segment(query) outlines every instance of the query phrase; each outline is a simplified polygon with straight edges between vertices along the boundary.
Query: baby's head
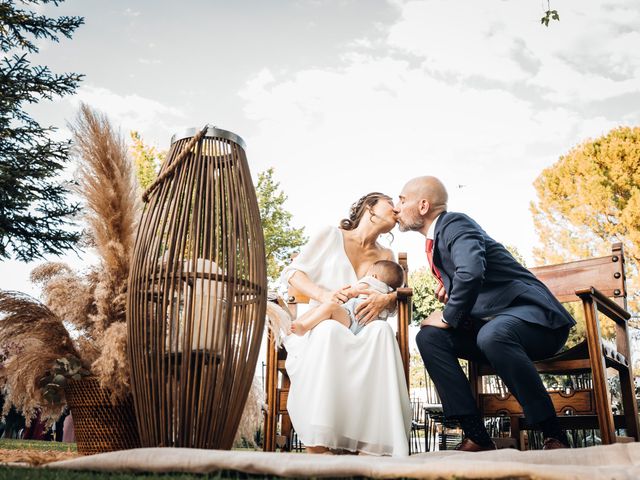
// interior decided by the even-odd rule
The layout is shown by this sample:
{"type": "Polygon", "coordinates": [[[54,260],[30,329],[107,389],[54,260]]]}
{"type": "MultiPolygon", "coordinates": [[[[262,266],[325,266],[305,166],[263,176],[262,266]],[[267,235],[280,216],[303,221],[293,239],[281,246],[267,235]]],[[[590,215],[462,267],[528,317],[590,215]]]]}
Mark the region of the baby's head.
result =
{"type": "Polygon", "coordinates": [[[371,265],[367,271],[367,275],[378,279],[386,284],[394,290],[402,286],[404,282],[404,272],[402,267],[396,262],[387,260],[379,260],[371,265]]]}

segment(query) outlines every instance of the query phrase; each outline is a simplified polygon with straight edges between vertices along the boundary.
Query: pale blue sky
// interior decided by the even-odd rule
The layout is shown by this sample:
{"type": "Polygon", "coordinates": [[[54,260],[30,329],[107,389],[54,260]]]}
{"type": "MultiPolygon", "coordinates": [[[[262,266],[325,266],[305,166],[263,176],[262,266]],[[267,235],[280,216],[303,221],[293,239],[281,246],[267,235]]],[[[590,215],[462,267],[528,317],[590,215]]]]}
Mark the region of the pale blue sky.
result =
{"type": "MultiPolygon", "coordinates": [[[[528,206],[534,195],[532,183],[540,172],[577,144],[619,125],[640,125],[640,6],[636,0],[551,0],[562,19],[546,28],[538,23],[546,3],[535,0],[438,0],[180,1],[67,0],[60,8],[46,8],[47,13],[85,15],[86,22],[71,40],[56,45],[45,42],[37,60],[57,71],[77,71],[87,76],[76,96],[32,108],[39,121],[61,125],[60,138],[68,134],[64,126],[82,100],[104,111],[125,131],[138,128],[147,142],[166,149],[172,132],[209,122],[237,133],[245,139],[252,174],[274,166],[297,223],[312,233],[328,223],[335,224],[360,195],[376,189],[396,196],[407,179],[428,173],[440,176],[450,189],[450,208],[471,214],[497,239],[515,246],[529,259],[536,239],[528,206]]],[[[32,291],[26,279],[31,266],[6,261],[0,265],[0,287],[32,291]]],[[[393,249],[409,252],[410,266],[425,265],[421,239],[417,235],[396,233],[393,249]]],[[[90,255],[70,261],[79,266],[90,260],[90,255]]]]}

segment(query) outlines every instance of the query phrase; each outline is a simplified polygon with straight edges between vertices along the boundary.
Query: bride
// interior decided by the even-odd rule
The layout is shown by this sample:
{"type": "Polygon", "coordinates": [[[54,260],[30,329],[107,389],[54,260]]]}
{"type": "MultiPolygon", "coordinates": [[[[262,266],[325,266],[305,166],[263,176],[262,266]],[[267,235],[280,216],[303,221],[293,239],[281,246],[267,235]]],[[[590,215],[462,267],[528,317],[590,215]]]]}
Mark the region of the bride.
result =
{"type": "MultiPolygon", "coordinates": [[[[288,353],[286,367],[291,383],[287,406],[294,428],[309,453],[324,453],[333,450],[345,450],[370,454],[402,456],[407,455],[411,420],[411,408],[399,350],[393,330],[386,321],[370,321],[386,308],[395,309],[397,297],[394,292],[389,294],[372,293],[357,313],[365,327],[356,335],[335,320],[323,321],[304,336],[289,335],[284,343],[288,353]]],[[[349,218],[342,221],[339,227],[328,227],[315,236],[282,274],[284,279],[299,292],[311,298],[311,304],[322,302],[344,303],[348,299],[343,290],[364,275],[370,265],[379,260],[394,260],[393,252],[377,243],[379,236],[392,230],[396,224],[392,200],[382,193],[369,193],[352,206],[349,218]]]]}

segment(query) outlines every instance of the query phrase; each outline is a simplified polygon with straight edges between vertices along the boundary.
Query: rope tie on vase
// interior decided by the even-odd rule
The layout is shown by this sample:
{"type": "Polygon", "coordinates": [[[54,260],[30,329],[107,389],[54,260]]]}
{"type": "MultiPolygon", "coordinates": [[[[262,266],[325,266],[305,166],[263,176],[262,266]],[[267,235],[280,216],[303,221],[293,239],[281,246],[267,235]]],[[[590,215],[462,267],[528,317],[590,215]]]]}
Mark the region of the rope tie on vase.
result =
{"type": "MultiPolygon", "coordinates": [[[[193,150],[196,145],[200,146],[200,142],[205,135],[209,128],[209,124],[207,124],[188,142],[184,149],[167,168],[162,174],[158,176],[142,195],[142,199],[144,203],[148,202],[150,194],[162,183],[175,172],[177,168],[193,150]]],[[[199,148],[197,154],[199,153],[199,148]]]]}

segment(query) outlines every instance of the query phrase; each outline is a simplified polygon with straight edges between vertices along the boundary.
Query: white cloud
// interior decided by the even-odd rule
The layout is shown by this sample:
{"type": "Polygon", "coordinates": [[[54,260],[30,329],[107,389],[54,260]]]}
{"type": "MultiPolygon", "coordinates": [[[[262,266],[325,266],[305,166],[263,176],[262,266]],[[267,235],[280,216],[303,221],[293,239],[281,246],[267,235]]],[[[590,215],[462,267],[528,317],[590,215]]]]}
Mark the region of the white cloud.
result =
{"type": "MultiPolygon", "coordinates": [[[[289,205],[299,223],[313,230],[337,220],[348,211],[349,203],[368,191],[382,190],[395,196],[408,178],[429,173],[442,177],[451,191],[451,208],[474,215],[497,239],[515,245],[528,257],[536,241],[528,205],[535,195],[532,182],[540,172],[577,143],[600,134],[621,123],[602,114],[585,116],[583,106],[588,102],[638,90],[638,83],[623,77],[638,60],[638,54],[619,45],[620,37],[611,16],[599,16],[604,10],[593,4],[576,21],[569,6],[560,10],[562,20],[547,29],[539,25],[540,8],[510,1],[451,2],[441,1],[403,3],[400,20],[389,28],[387,49],[363,49],[367,39],[354,39],[344,53],[340,67],[328,69],[312,68],[283,73],[263,68],[240,91],[246,117],[255,123],[255,133],[246,137],[253,172],[273,165],[290,199],[289,205]],[[598,55],[608,55],[607,60],[595,58],[581,39],[599,28],[598,55]],[[582,71],[580,62],[597,61],[594,69],[582,71]]],[[[408,250],[413,267],[425,262],[420,239],[407,235],[396,235],[395,250],[408,250]]],[[[625,121],[640,121],[638,113],[626,116],[625,121]]]]}
{"type": "MultiPolygon", "coordinates": [[[[259,133],[247,138],[252,151],[260,152],[257,166],[262,169],[270,165],[290,165],[276,172],[291,200],[291,207],[299,220],[315,229],[314,224],[335,223],[348,209],[349,203],[368,191],[380,189],[396,196],[404,182],[413,176],[431,173],[442,177],[452,189],[459,184],[469,185],[464,194],[452,192],[454,207],[480,214],[500,226],[500,218],[487,212],[492,208],[522,219],[521,223],[529,224],[527,207],[532,182],[541,157],[527,153],[534,148],[546,150],[545,160],[549,161],[549,152],[557,151],[557,145],[564,145],[577,120],[567,111],[560,108],[537,113],[531,105],[504,91],[494,90],[483,91],[435,79],[420,69],[411,69],[405,61],[352,55],[342,71],[305,70],[285,80],[276,81],[270,72],[261,72],[241,94],[247,102],[245,113],[259,125],[259,133]],[[504,202],[505,192],[521,198],[504,202]]],[[[500,229],[497,237],[529,247],[530,242],[518,233],[532,234],[528,225],[524,232],[508,233],[500,229]]],[[[414,250],[413,258],[422,263],[421,248],[405,236],[399,236],[395,244],[414,250]]]]}
{"type": "Polygon", "coordinates": [[[131,17],[137,17],[141,15],[141,12],[139,11],[134,10],[130,8],[126,8],[123,13],[124,16],[131,17]]]}
{"type": "Polygon", "coordinates": [[[185,115],[181,110],[164,104],[156,100],[143,97],[137,94],[129,94],[121,95],[105,88],[84,84],[78,91],[76,95],[68,100],[75,106],[83,102],[107,114],[111,120],[125,130],[136,130],[144,132],[153,132],[152,138],[163,138],[172,133],[183,123],[185,115]]]}
{"type": "Polygon", "coordinates": [[[514,54],[524,48],[518,38],[512,35],[510,22],[516,22],[531,9],[519,2],[516,7],[513,3],[484,0],[480,2],[474,1],[463,2],[457,1],[438,0],[429,2],[410,1],[402,6],[401,20],[390,28],[389,41],[390,45],[424,58],[428,68],[437,71],[462,75],[475,75],[505,81],[523,80],[528,76],[527,71],[514,59],[514,54]]]}
{"type": "Polygon", "coordinates": [[[388,40],[391,46],[422,58],[426,69],[461,79],[479,77],[501,82],[506,85],[521,82],[547,90],[546,97],[551,101],[584,102],[611,97],[640,89],[637,79],[640,74],[640,11],[633,0],[615,0],[605,3],[593,0],[565,2],[557,6],[562,20],[546,28],[538,23],[543,11],[537,2],[505,2],[501,0],[463,1],[432,0],[428,1],[410,1],[401,5],[401,19],[390,28],[388,40]]]}
{"type": "Polygon", "coordinates": [[[158,65],[163,63],[162,60],[158,59],[139,58],[137,62],[145,65],[158,65]]]}

